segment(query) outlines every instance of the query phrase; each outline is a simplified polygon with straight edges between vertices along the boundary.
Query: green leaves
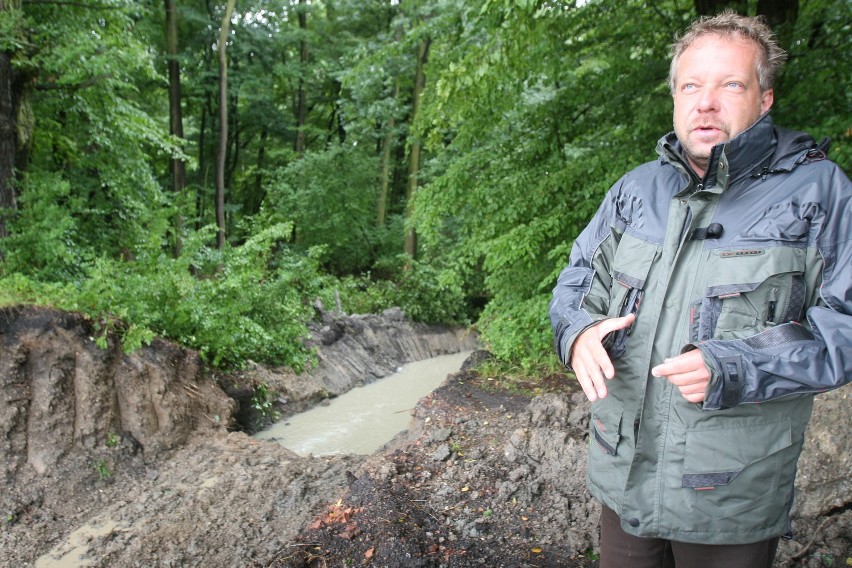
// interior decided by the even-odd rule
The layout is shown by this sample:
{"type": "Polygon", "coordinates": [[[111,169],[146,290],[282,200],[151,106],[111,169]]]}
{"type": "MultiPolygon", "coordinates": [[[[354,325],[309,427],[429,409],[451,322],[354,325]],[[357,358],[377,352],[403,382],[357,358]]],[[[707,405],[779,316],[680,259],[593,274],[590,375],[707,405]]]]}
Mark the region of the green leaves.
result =
{"type": "Polygon", "coordinates": [[[424,241],[424,251],[439,258],[465,259],[456,265],[481,265],[482,272],[467,272],[469,278],[477,278],[490,301],[478,322],[484,338],[497,355],[518,362],[541,356],[549,347],[551,334],[545,308],[558,270],[565,263],[570,244],[594,212],[607,188],[630,167],[653,157],[655,140],[670,128],[670,102],[658,95],[666,75],[666,42],[661,39],[660,18],[647,14],[635,20],[642,3],[591,3],[581,8],[535,2],[486,2],[474,23],[467,24],[460,8],[461,33],[454,43],[436,45],[430,70],[437,75],[426,97],[424,128],[435,156],[429,165],[430,180],[417,196],[415,221],[424,241]]]}
{"type": "MultiPolygon", "coordinates": [[[[30,2],[0,12],[0,46],[26,78],[18,128],[33,144],[21,150],[15,180],[19,208],[7,220],[12,235],[1,241],[3,291],[18,298],[52,298],[66,306],[104,315],[131,348],[161,334],[200,349],[207,360],[231,366],[250,358],[302,365],[307,361],[299,346],[310,301],[320,295],[330,306],[337,289],[347,311],[377,311],[396,304],[417,320],[462,322],[474,320],[497,355],[528,362],[549,355],[550,329],[543,310],[575,237],[595,211],[606,189],[631,167],[654,158],[655,141],[671,128],[671,99],[666,86],[669,44],[694,16],[691,2],[658,1],[428,0],[404,3],[351,0],[296,5],[257,0],[237,4],[229,38],[229,121],[225,205],[229,244],[222,253],[209,249],[213,218],[213,167],[219,140],[215,50],[223,6],[194,0],[179,3],[179,52],[186,140],[170,137],[162,7],[158,3],[106,0],[94,4],[30,2]],[[420,108],[413,112],[416,47],[428,37],[431,41],[420,108]],[[416,137],[425,145],[414,203],[406,203],[409,152],[416,137]],[[300,92],[306,96],[305,152],[297,157],[294,109],[300,92]],[[183,193],[170,192],[170,157],[186,160],[186,185],[183,193]],[[404,232],[412,226],[419,235],[417,261],[401,256],[404,232]],[[378,194],[384,180],[387,200],[378,223],[378,194]],[[185,251],[175,260],[169,250],[179,236],[185,251]],[[301,9],[308,15],[306,28],[297,21],[301,9]]],[[[782,30],[791,58],[777,85],[774,113],[778,124],[834,139],[830,156],[848,170],[852,165],[850,62],[836,55],[850,49],[849,4],[843,0],[815,0],[801,4],[797,21],[782,30]]]]}
{"type": "Polygon", "coordinates": [[[239,366],[248,359],[303,369],[311,360],[300,341],[307,333],[305,323],[309,317],[309,309],[301,299],[316,292],[315,283],[305,276],[316,269],[303,259],[293,256],[279,245],[293,231],[289,225],[275,225],[259,232],[240,247],[228,248],[221,255],[204,247],[204,234],[188,240],[183,255],[176,259],[161,255],[144,255],[132,262],[99,260],[92,268],[80,291],[79,308],[91,314],[106,314],[123,322],[134,322],[130,327],[117,324],[116,329],[124,334],[126,348],[134,348],[154,335],[163,335],[198,350],[204,359],[217,366],[239,366]]]}

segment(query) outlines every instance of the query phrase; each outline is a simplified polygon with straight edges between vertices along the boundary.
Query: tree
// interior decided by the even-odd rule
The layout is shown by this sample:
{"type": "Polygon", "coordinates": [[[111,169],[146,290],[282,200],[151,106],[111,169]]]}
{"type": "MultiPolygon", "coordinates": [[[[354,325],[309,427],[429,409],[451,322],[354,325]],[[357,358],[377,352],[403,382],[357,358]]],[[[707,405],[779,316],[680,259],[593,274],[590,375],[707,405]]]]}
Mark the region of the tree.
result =
{"type": "MultiPolygon", "coordinates": [[[[180,139],[184,138],[181,97],[180,63],[178,57],[178,22],[176,5],[174,0],[165,0],[167,47],[167,64],[169,84],[170,134],[180,139]]],[[[172,188],[176,195],[183,192],[185,185],[185,160],[181,157],[171,157],[172,188]]],[[[184,224],[183,214],[179,212],[175,217],[175,243],[174,247],[175,255],[179,255],[182,247],[182,235],[184,224]]]]}
{"type": "MultiPolygon", "coordinates": [[[[421,155],[421,142],[415,134],[410,141],[408,182],[406,195],[407,211],[407,217],[412,217],[414,204],[414,196],[417,189],[421,155]]],[[[412,123],[417,120],[422,93],[425,86],[425,74],[424,69],[427,62],[431,39],[425,38],[418,45],[417,50],[415,82],[413,94],[412,113],[412,123]]],[[[417,243],[415,227],[409,227],[406,232],[405,243],[405,253],[412,258],[416,258],[417,243]]]]}
{"type": "Polygon", "coordinates": [[[227,76],[228,72],[227,49],[231,17],[235,6],[235,0],[228,0],[222,19],[220,31],[218,51],[219,55],[219,148],[217,159],[216,195],[217,248],[221,250],[225,245],[225,179],[226,159],[228,140],[228,83],[227,76]]]}
{"type": "Polygon", "coordinates": [[[306,73],[309,54],[306,35],[307,27],[307,13],[305,8],[306,4],[305,0],[299,0],[298,5],[297,12],[299,28],[302,33],[299,42],[299,53],[300,73],[298,83],[295,112],[296,120],[296,128],[295,151],[298,157],[302,157],[305,149],[305,126],[307,118],[307,98],[304,74],[306,73]]]}
{"type": "MultiPolygon", "coordinates": [[[[0,41],[0,239],[8,236],[7,218],[17,210],[16,171],[25,167],[33,127],[28,98],[30,75],[16,58],[25,57],[24,46],[29,43],[25,36],[20,0],[3,0],[0,4],[0,19],[10,34],[0,41]]],[[[2,260],[2,250],[0,250],[0,260],[2,260]]]]}
{"type": "Polygon", "coordinates": [[[150,34],[150,11],[142,4],[107,0],[96,3],[3,3],[0,26],[14,33],[2,34],[4,58],[11,64],[10,81],[11,102],[3,112],[14,112],[16,135],[2,140],[16,144],[12,161],[8,145],[1,162],[14,165],[14,181],[3,178],[6,197],[15,196],[16,214],[5,219],[7,238],[0,245],[5,255],[4,270],[11,273],[20,269],[45,278],[76,278],[97,257],[132,258],[140,248],[159,243],[164,231],[164,200],[152,166],[157,159],[180,152],[154,115],[162,107],[149,87],[163,78],[155,73],[150,46],[141,40],[150,34]]]}

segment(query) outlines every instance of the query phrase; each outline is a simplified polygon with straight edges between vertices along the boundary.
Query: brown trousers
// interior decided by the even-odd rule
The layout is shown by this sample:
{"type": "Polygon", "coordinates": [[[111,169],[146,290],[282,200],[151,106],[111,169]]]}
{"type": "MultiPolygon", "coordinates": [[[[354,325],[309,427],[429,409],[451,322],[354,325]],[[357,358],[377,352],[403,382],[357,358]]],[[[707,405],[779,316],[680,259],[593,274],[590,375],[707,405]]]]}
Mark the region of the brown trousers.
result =
{"type": "Polygon", "coordinates": [[[602,507],[600,549],[600,568],[772,568],[778,544],[778,538],[751,544],[737,545],[708,545],[687,543],[651,538],[636,537],[623,531],[617,514],[607,507],[602,507]]]}

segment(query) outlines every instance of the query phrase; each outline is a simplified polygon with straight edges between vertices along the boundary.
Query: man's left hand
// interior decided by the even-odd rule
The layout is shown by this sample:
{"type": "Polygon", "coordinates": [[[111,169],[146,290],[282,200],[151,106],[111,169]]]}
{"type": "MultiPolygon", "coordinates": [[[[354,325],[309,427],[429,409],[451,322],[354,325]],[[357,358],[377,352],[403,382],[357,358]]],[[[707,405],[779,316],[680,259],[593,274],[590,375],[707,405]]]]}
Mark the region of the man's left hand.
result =
{"type": "Polygon", "coordinates": [[[700,350],[695,349],[674,357],[665,359],[663,363],[651,369],[652,376],[664,378],[677,387],[684,398],[688,401],[694,403],[701,403],[705,398],[706,389],[711,377],[710,372],[705,363],[700,350]]]}

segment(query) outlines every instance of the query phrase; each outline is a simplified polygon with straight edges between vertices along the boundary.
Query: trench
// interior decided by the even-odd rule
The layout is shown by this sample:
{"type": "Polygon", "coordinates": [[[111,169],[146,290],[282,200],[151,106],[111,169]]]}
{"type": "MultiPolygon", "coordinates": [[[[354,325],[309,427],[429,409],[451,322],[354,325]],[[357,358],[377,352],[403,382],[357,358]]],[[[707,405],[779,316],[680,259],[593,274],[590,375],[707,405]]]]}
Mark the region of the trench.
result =
{"type": "Polygon", "coordinates": [[[351,390],[331,400],[326,404],[289,417],[255,434],[254,438],[272,440],[303,456],[316,456],[347,453],[365,455],[374,453],[399,433],[407,429],[412,410],[418,401],[441,385],[450,373],[458,371],[464,361],[472,352],[465,351],[453,354],[439,356],[406,364],[397,373],[351,390]]]}

